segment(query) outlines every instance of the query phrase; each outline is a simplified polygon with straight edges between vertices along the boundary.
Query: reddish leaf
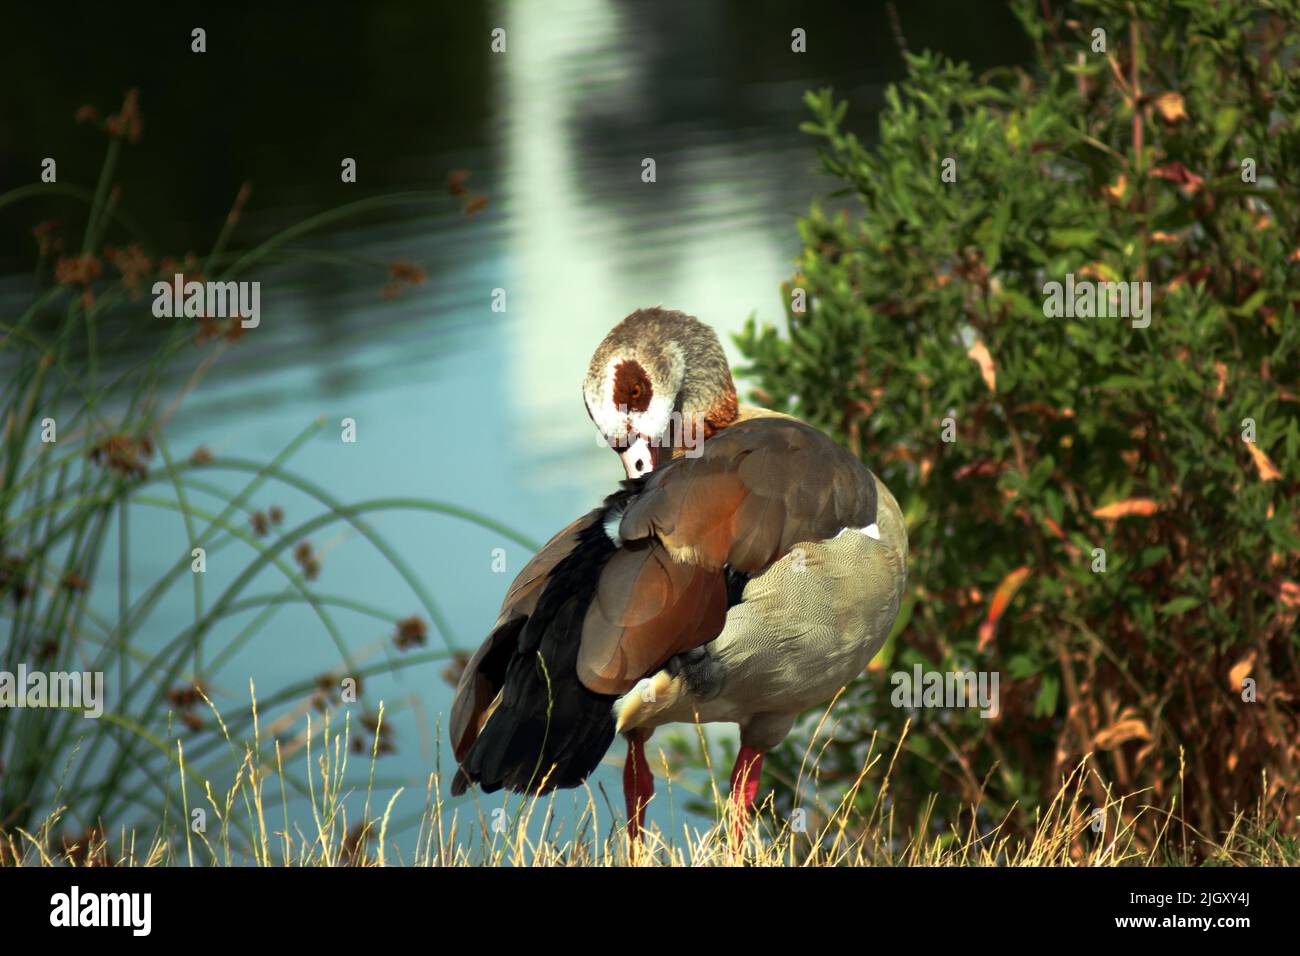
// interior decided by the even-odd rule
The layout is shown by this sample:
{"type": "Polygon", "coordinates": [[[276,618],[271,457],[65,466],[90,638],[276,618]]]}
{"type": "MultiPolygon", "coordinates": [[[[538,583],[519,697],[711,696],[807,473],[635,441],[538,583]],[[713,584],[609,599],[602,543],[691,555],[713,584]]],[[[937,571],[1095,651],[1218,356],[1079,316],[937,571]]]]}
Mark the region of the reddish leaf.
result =
{"type": "Polygon", "coordinates": [[[977,363],[984,381],[991,392],[996,392],[996,371],[992,357],[986,345],[980,340],[976,340],[966,354],[977,363]]]}
{"type": "Polygon", "coordinates": [[[1247,442],[1247,448],[1258,471],[1260,480],[1265,482],[1274,480],[1282,477],[1281,473],[1276,467],[1268,455],[1253,442],[1247,442]]]}
{"type": "Polygon", "coordinates": [[[977,650],[984,650],[994,639],[997,624],[1014,595],[1031,572],[1027,566],[1022,566],[1006,575],[996,588],[985,619],[979,629],[977,650]]]}
{"type": "Polygon", "coordinates": [[[1147,498],[1133,498],[1111,503],[1093,510],[1092,516],[1108,520],[1113,520],[1130,516],[1149,516],[1158,512],[1161,508],[1154,500],[1147,498]]]}

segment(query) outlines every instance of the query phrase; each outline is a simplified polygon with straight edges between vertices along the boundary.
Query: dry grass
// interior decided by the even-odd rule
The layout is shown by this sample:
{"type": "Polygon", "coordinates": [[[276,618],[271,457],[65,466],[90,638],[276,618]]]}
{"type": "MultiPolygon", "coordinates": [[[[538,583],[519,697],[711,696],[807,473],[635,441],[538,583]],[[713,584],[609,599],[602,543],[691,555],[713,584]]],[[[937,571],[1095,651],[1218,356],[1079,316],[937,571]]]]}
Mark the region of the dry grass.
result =
{"type": "Polygon", "coordinates": [[[710,783],[715,812],[713,826],[685,824],[674,834],[650,826],[644,844],[629,842],[622,820],[588,786],[577,802],[576,814],[557,815],[557,797],[513,798],[501,807],[459,802],[454,808],[444,801],[441,772],[428,775],[418,833],[401,841],[389,835],[394,811],[407,796],[400,788],[382,804],[373,800],[379,733],[369,759],[369,783],[360,793],[347,786],[349,720],[338,731],[307,714],[305,731],[264,751],[257,720],[234,779],[221,791],[192,772],[178,741],[174,765],[181,782],[182,806],[154,832],[91,830],[72,840],[59,832],[66,807],[50,813],[37,830],[0,831],[0,865],[137,866],[385,866],[1038,866],[1299,865],[1298,847],[1267,824],[1263,806],[1240,816],[1228,834],[1192,847],[1172,846],[1165,836],[1179,811],[1144,805],[1138,793],[1112,799],[1104,806],[1105,832],[1094,830],[1095,811],[1087,801],[1088,759],[1074,770],[1028,835],[1011,835],[1001,823],[984,829],[944,829],[926,820],[902,833],[890,810],[861,814],[854,810],[854,797],[863,786],[881,789],[875,807],[887,807],[890,776],[902,742],[885,761],[873,750],[852,787],[840,792],[832,808],[816,795],[806,813],[777,814],[770,796],[744,830],[743,841],[732,838],[733,810],[715,780],[710,783]],[[301,755],[313,769],[308,782],[310,824],[305,829],[291,821],[286,796],[286,763],[301,755]],[[1143,844],[1138,823],[1153,817],[1160,823],[1155,844],[1143,844]],[[200,808],[212,823],[199,830],[183,825],[200,808]]]}

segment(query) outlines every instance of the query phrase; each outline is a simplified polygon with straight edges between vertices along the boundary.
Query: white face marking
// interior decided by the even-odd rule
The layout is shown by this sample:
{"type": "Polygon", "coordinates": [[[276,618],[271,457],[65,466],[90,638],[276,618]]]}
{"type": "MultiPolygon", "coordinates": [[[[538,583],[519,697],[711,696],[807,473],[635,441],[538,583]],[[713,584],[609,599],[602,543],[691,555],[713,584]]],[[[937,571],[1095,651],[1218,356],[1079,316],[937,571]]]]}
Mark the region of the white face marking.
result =
{"type": "Polygon", "coordinates": [[[633,479],[641,477],[651,472],[654,468],[657,451],[645,438],[637,437],[618,452],[628,478],[633,479]]]}
{"type": "Polygon", "coordinates": [[[653,394],[645,411],[632,411],[614,404],[614,393],[615,370],[619,364],[629,360],[626,356],[615,356],[607,364],[602,377],[598,395],[587,394],[589,412],[601,438],[616,448],[623,448],[638,435],[656,443],[665,436],[671,423],[674,404],[684,365],[680,350],[672,343],[668,343],[668,352],[672,359],[672,382],[652,382],[653,394]]]}

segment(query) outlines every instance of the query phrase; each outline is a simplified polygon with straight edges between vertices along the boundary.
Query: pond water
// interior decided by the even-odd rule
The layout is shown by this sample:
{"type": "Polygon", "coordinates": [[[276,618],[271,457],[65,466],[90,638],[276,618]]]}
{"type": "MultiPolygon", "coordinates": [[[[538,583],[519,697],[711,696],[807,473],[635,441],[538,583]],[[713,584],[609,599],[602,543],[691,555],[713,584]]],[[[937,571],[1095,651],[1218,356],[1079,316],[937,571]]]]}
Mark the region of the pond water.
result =
{"type": "MultiPolygon", "coordinates": [[[[74,36],[69,60],[40,110],[9,110],[4,127],[11,135],[33,124],[78,157],[67,173],[92,184],[101,145],[66,119],[94,93],[108,109],[125,86],[139,85],[147,124],[141,145],[124,159],[125,197],[162,248],[205,250],[241,181],[254,184],[238,245],[365,194],[441,188],[449,169],[469,170],[468,192],[488,197],[482,212],[466,217],[455,196],[330,230],[295,246],[380,264],[407,259],[428,275],[388,300],[381,268],[348,270],[325,259],[245,275],[262,282],[261,325],[232,347],[172,418],[166,440],[178,458],[203,445],[216,453],[267,462],[319,415],[327,423],[287,464],[345,503],[396,496],[428,498],[482,512],[539,543],[613,489],[622,472],[614,454],[598,446],[578,390],[591,351],[608,328],[634,308],[660,303],[695,314],[728,338],[749,316],[779,322],[779,288],[800,248],[795,219],[835,185],[820,175],[812,139],[799,132],[803,91],[831,85],[851,102],[850,125],[868,138],[886,86],[904,70],[884,3],[834,4],[783,14],[777,5],[518,0],[485,5],[318,4],[302,15],[233,13],[210,23],[207,61],[187,51],[191,16],[88,15],[89,26],[122,46],[74,36]],[[343,156],[358,159],[358,184],[338,183],[343,156]],[[794,27],[808,30],[808,53],[789,50],[794,27]],[[491,54],[489,34],[504,27],[508,52],[491,54]],[[640,181],[645,157],[656,161],[657,182],[640,181]],[[345,417],[356,421],[356,443],[339,438],[345,417]],[[506,311],[493,311],[494,290],[505,290],[506,311]],[[143,46],[153,52],[142,64],[127,55],[143,46]]],[[[498,534],[447,515],[392,510],[367,517],[437,601],[450,633],[430,629],[427,646],[472,649],[488,631],[505,588],[530,551],[498,534]],[[497,548],[505,550],[505,573],[493,569],[497,548]]],[[[448,744],[437,736],[452,690],[431,662],[365,684],[365,709],[385,699],[397,751],[379,762],[382,783],[415,786],[398,822],[405,827],[421,809],[424,778],[448,744]]],[[[338,667],[338,653],[311,610],[288,605],[221,669],[213,683],[217,705],[246,703],[250,675],[261,692],[338,667]]],[[[1022,56],[1018,30],[1000,3],[899,2],[899,25],[910,49],[935,48],[983,68],[1022,56]]],[[[336,525],[312,537],[322,556],[318,587],[398,614],[427,616],[412,589],[362,537],[336,525]]],[[[132,539],[133,595],[189,548],[178,517],[141,508],[132,539]]],[[[334,615],[351,649],[394,655],[391,625],[341,610],[334,615]]],[[[173,636],[193,620],[193,597],[185,586],[161,603],[149,627],[173,636]]],[[[251,504],[283,506],[290,528],[321,511],[299,492],[266,489],[251,504]]],[[[234,548],[213,559],[208,590],[214,596],[248,555],[234,548]]],[[[621,743],[594,777],[618,807],[621,743]]],[[[55,30],[49,13],[23,12],[27,37],[55,30]]],[[[650,815],[662,825],[681,824],[682,806],[660,800],[650,815]]],[[[94,592],[105,612],[116,608],[115,585],[94,592]]],[[[19,145],[9,151],[15,167],[43,147],[19,145]]],[[[21,255],[8,238],[0,249],[15,272],[21,255]]],[[[220,473],[211,479],[233,489],[242,476],[220,473]]],[[[126,340],[122,360],[148,343],[126,340]]],[[[224,625],[236,631],[252,612],[224,625]]]]}

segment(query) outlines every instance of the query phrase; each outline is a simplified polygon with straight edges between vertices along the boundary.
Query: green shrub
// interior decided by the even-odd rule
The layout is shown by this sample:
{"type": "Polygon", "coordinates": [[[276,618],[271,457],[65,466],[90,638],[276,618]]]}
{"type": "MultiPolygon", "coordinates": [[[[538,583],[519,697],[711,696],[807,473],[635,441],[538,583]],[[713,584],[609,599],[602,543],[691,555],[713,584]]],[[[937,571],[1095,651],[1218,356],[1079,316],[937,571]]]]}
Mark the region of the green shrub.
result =
{"type": "MultiPolygon", "coordinates": [[[[899,497],[911,530],[910,590],[892,639],[837,713],[839,743],[823,756],[821,778],[852,783],[872,731],[896,740],[910,714],[915,719],[888,791],[899,823],[915,822],[937,791],[936,817],[953,823],[978,803],[981,817],[1024,830],[1071,769],[1090,753],[1089,799],[1147,790],[1133,802],[1172,809],[1185,834],[1223,832],[1237,812],[1261,806],[1294,833],[1300,776],[1300,637],[1300,532],[1294,498],[1300,475],[1300,214],[1294,185],[1300,181],[1300,3],[1166,0],[1079,3],[1068,17],[1024,0],[1014,5],[1037,50],[1034,67],[975,80],[968,68],[929,54],[910,58],[909,80],[889,90],[873,147],[843,129],[847,109],[826,91],[808,96],[825,169],[843,181],[855,207],[832,214],[816,205],[799,226],[804,248],[786,291],[786,335],[750,323],[739,340],[760,400],[825,428],[866,460],[899,497]],[[891,672],[924,668],[999,672],[1002,713],[990,720],[969,709],[899,709],[891,704],[891,672]],[[1049,316],[1044,286],[1067,279],[1151,282],[1151,319],[1049,316]],[[1255,681],[1257,700],[1243,701],[1244,678],[1255,681]],[[1094,50],[1096,28],[1104,29],[1107,53],[1094,50]],[[955,160],[956,182],[943,179],[946,158],[955,160]]],[[[796,779],[804,741],[775,758],[796,779]]]]}

